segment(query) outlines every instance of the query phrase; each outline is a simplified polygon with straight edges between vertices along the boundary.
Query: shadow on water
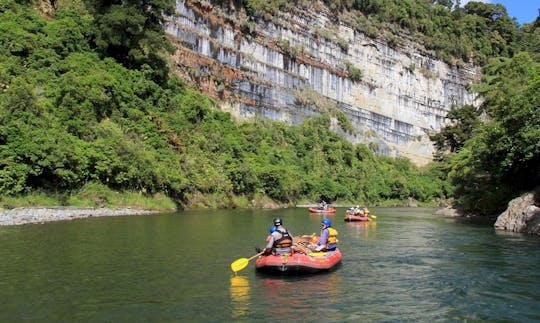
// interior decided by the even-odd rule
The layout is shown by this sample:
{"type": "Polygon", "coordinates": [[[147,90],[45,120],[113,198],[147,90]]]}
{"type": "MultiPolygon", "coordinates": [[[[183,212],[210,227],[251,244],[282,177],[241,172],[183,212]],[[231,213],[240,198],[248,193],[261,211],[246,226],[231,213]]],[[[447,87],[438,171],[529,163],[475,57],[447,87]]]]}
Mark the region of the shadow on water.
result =
{"type": "Polygon", "coordinates": [[[325,275],[337,270],[342,266],[342,262],[338,263],[330,269],[316,272],[300,271],[288,271],[278,272],[274,271],[268,272],[269,271],[260,270],[256,271],[256,276],[262,278],[275,278],[277,279],[289,277],[295,277],[299,278],[313,276],[318,276],[325,275]]]}
{"type": "Polygon", "coordinates": [[[492,227],[495,223],[497,219],[493,217],[485,216],[473,216],[469,217],[458,217],[452,218],[458,223],[473,225],[484,226],[490,226],[492,227]]]}

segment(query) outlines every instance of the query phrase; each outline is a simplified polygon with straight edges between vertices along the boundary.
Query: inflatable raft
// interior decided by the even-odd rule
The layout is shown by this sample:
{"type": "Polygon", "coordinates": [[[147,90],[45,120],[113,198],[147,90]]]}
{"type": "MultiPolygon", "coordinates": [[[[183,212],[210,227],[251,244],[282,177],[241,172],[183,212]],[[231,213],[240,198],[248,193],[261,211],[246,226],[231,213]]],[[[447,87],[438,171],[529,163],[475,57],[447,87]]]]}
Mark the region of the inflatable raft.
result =
{"type": "Polygon", "coordinates": [[[336,268],[341,263],[342,255],[338,247],[335,251],[310,253],[309,255],[303,254],[305,253],[296,252],[291,255],[270,255],[261,257],[256,260],[255,267],[257,271],[266,273],[279,274],[307,274],[331,271],[336,268]]]}
{"type": "Polygon", "coordinates": [[[344,221],[348,222],[357,221],[370,221],[370,217],[366,216],[355,215],[351,215],[347,214],[348,215],[345,215],[344,221]]]}
{"type": "Polygon", "coordinates": [[[326,209],[314,208],[309,208],[309,213],[328,214],[334,214],[336,213],[336,209],[332,207],[330,207],[326,209]]]}

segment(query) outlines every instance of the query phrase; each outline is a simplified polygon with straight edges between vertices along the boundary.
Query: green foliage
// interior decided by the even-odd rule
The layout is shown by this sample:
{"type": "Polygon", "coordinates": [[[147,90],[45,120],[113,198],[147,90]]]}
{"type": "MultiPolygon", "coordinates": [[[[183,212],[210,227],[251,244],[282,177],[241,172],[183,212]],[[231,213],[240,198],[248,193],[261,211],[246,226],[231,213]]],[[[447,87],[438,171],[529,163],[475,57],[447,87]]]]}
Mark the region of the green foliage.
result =
{"type": "Polygon", "coordinates": [[[352,126],[332,101],[306,92],[298,98],[299,104],[314,105],[323,114],[292,127],[262,119],[239,123],[232,122],[230,115],[216,109],[212,100],[200,93],[186,88],[175,78],[159,78],[163,66],[150,64],[161,43],[153,54],[139,55],[149,37],[155,40],[162,37],[139,31],[160,20],[155,15],[166,12],[168,2],[155,1],[156,9],[141,13],[133,1],[117,5],[94,2],[92,20],[85,12],[58,11],[55,19],[46,22],[27,7],[13,3],[0,7],[0,126],[0,195],[5,197],[38,195],[46,192],[61,204],[96,206],[143,204],[148,208],[148,199],[161,199],[168,210],[173,200],[178,206],[232,207],[264,204],[271,200],[290,205],[301,199],[315,200],[319,198],[375,203],[387,199],[412,198],[426,200],[446,195],[427,174],[405,160],[377,157],[366,145],[352,145],[330,130],[334,117],[346,131],[352,131],[352,126]]]}
{"type": "Polygon", "coordinates": [[[302,50],[295,46],[291,46],[289,40],[283,39],[277,39],[277,44],[281,50],[293,60],[296,60],[298,56],[301,52],[301,51],[302,50]]]}
{"type": "MultiPolygon", "coordinates": [[[[342,20],[360,31],[372,37],[385,37],[391,46],[398,46],[403,40],[402,34],[404,32],[419,40],[425,47],[435,52],[437,56],[452,64],[458,61],[484,63],[491,57],[498,55],[505,56],[510,56],[514,54],[517,40],[521,37],[517,25],[508,15],[505,7],[500,4],[495,4],[470,1],[463,7],[453,6],[453,1],[376,0],[346,1],[324,0],[324,4],[334,13],[336,18],[342,20]]],[[[244,4],[248,15],[269,20],[279,17],[279,11],[285,12],[298,8],[304,7],[304,0],[278,1],[246,0],[244,4]]],[[[335,34],[325,30],[316,30],[317,34],[322,35],[327,39],[333,39],[345,52],[348,48],[348,43],[342,39],[335,38],[335,34]]],[[[223,6],[228,6],[229,2],[220,2],[223,6]]],[[[527,42],[522,42],[522,46],[528,46],[527,42]]]]}
{"type": "Polygon", "coordinates": [[[88,207],[100,208],[105,207],[113,209],[124,208],[129,208],[164,212],[176,210],[176,204],[168,197],[160,193],[155,194],[151,196],[132,191],[114,191],[102,183],[89,182],[79,190],[71,192],[48,190],[40,190],[19,196],[10,196],[0,195],[0,208],[9,208],[35,206],[37,207],[50,206],[65,206],[88,207]]]}
{"type": "Polygon", "coordinates": [[[362,80],[363,74],[362,70],[354,66],[351,62],[347,61],[345,61],[345,63],[346,69],[349,75],[349,78],[354,82],[359,82],[362,80]]]}
{"type": "Polygon", "coordinates": [[[518,37],[517,45],[518,49],[523,51],[527,51],[536,62],[540,61],[540,14],[534,23],[524,25],[518,32],[517,39],[518,37]]]}
{"type": "Polygon", "coordinates": [[[44,27],[44,31],[47,35],[48,45],[57,54],[61,57],[65,57],[70,53],[85,51],[89,49],[88,41],[92,36],[93,30],[92,22],[88,17],[80,16],[77,12],[71,11],[63,11],[61,10],[57,12],[56,19],[51,21],[44,27]]]}
{"type": "Polygon", "coordinates": [[[497,170],[496,174],[500,174],[505,182],[515,181],[519,182],[510,185],[514,188],[531,189],[540,179],[538,163],[540,155],[540,144],[538,140],[540,133],[540,109],[538,105],[540,94],[540,64],[533,62],[527,53],[522,53],[517,55],[512,59],[501,64],[489,65],[485,68],[489,74],[498,76],[491,79],[481,91],[489,100],[491,104],[486,110],[491,118],[484,129],[484,135],[491,152],[485,156],[484,162],[493,166],[497,170]]]}
{"type": "Polygon", "coordinates": [[[485,98],[483,108],[487,113],[489,120],[478,128],[470,139],[466,141],[462,149],[450,159],[451,170],[449,177],[455,186],[455,192],[459,202],[467,209],[487,214],[497,212],[504,208],[508,200],[527,190],[535,189],[540,180],[540,119],[539,97],[540,89],[540,64],[533,62],[528,53],[520,53],[512,59],[498,59],[485,66],[485,79],[479,91],[485,98]]]}
{"type": "Polygon", "coordinates": [[[172,53],[174,49],[163,33],[163,27],[166,17],[175,15],[175,0],[153,0],[149,1],[129,0],[117,2],[87,0],[87,5],[90,11],[94,14],[96,27],[95,32],[95,43],[99,50],[106,55],[114,58],[128,68],[144,70],[146,66],[150,67],[152,79],[161,84],[165,82],[168,75],[165,53],[172,53]]]}
{"type": "Polygon", "coordinates": [[[276,0],[272,1],[260,0],[248,0],[244,2],[246,6],[247,13],[251,16],[259,17],[263,18],[267,20],[272,20],[273,17],[277,15],[280,10],[284,10],[291,9],[294,4],[289,1],[285,0],[276,0]]]}
{"type": "Polygon", "coordinates": [[[481,123],[480,118],[480,111],[472,105],[466,105],[461,107],[452,109],[447,115],[446,118],[450,120],[450,124],[442,128],[440,132],[430,136],[430,138],[434,143],[436,149],[435,160],[442,161],[447,153],[453,153],[458,151],[463,147],[465,143],[472,135],[474,131],[478,128],[481,123]]]}
{"type": "Polygon", "coordinates": [[[345,131],[349,133],[354,133],[354,129],[353,125],[349,119],[348,119],[346,114],[341,110],[337,109],[333,109],[335,110],[332,110],[331,115],[335,117],[338,121],[338,125],[345,131]]]}

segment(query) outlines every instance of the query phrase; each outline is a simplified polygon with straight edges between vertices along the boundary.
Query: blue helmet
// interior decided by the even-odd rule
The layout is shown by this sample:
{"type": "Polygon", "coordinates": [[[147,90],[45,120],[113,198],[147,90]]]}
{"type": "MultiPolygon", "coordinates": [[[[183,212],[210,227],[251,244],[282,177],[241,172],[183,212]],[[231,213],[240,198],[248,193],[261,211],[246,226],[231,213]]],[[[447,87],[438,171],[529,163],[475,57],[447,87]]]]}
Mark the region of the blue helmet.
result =
{"type": "Polygon", "coordinates": [[[325,226],[330,227],[332,224],[331,220],[326,218],[324,218],[321,220],[321,224],[322,222],[325,226]]]}
{"type": "Polygon", "coordinates": [[[276,227],[275,226],[271,226],[269,229],[269,233],[271,234],[276,231],[276,227]]]}

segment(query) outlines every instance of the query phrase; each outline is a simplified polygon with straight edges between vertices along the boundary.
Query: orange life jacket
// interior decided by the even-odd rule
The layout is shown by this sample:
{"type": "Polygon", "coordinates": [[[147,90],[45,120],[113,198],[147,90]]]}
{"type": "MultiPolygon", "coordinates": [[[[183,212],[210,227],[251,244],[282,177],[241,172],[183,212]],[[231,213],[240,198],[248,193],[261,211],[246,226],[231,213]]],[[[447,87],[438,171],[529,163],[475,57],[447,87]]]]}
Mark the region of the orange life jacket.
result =
{"type": "Polygon", "coordinates": [[[274,242],[273,246],[276,248],[284,248],[291,247],[293,242],[292,238],[287,230],[283,231],[279,230],[275,230],[281,234],[281,238],[274,241],[274,242]]]}

